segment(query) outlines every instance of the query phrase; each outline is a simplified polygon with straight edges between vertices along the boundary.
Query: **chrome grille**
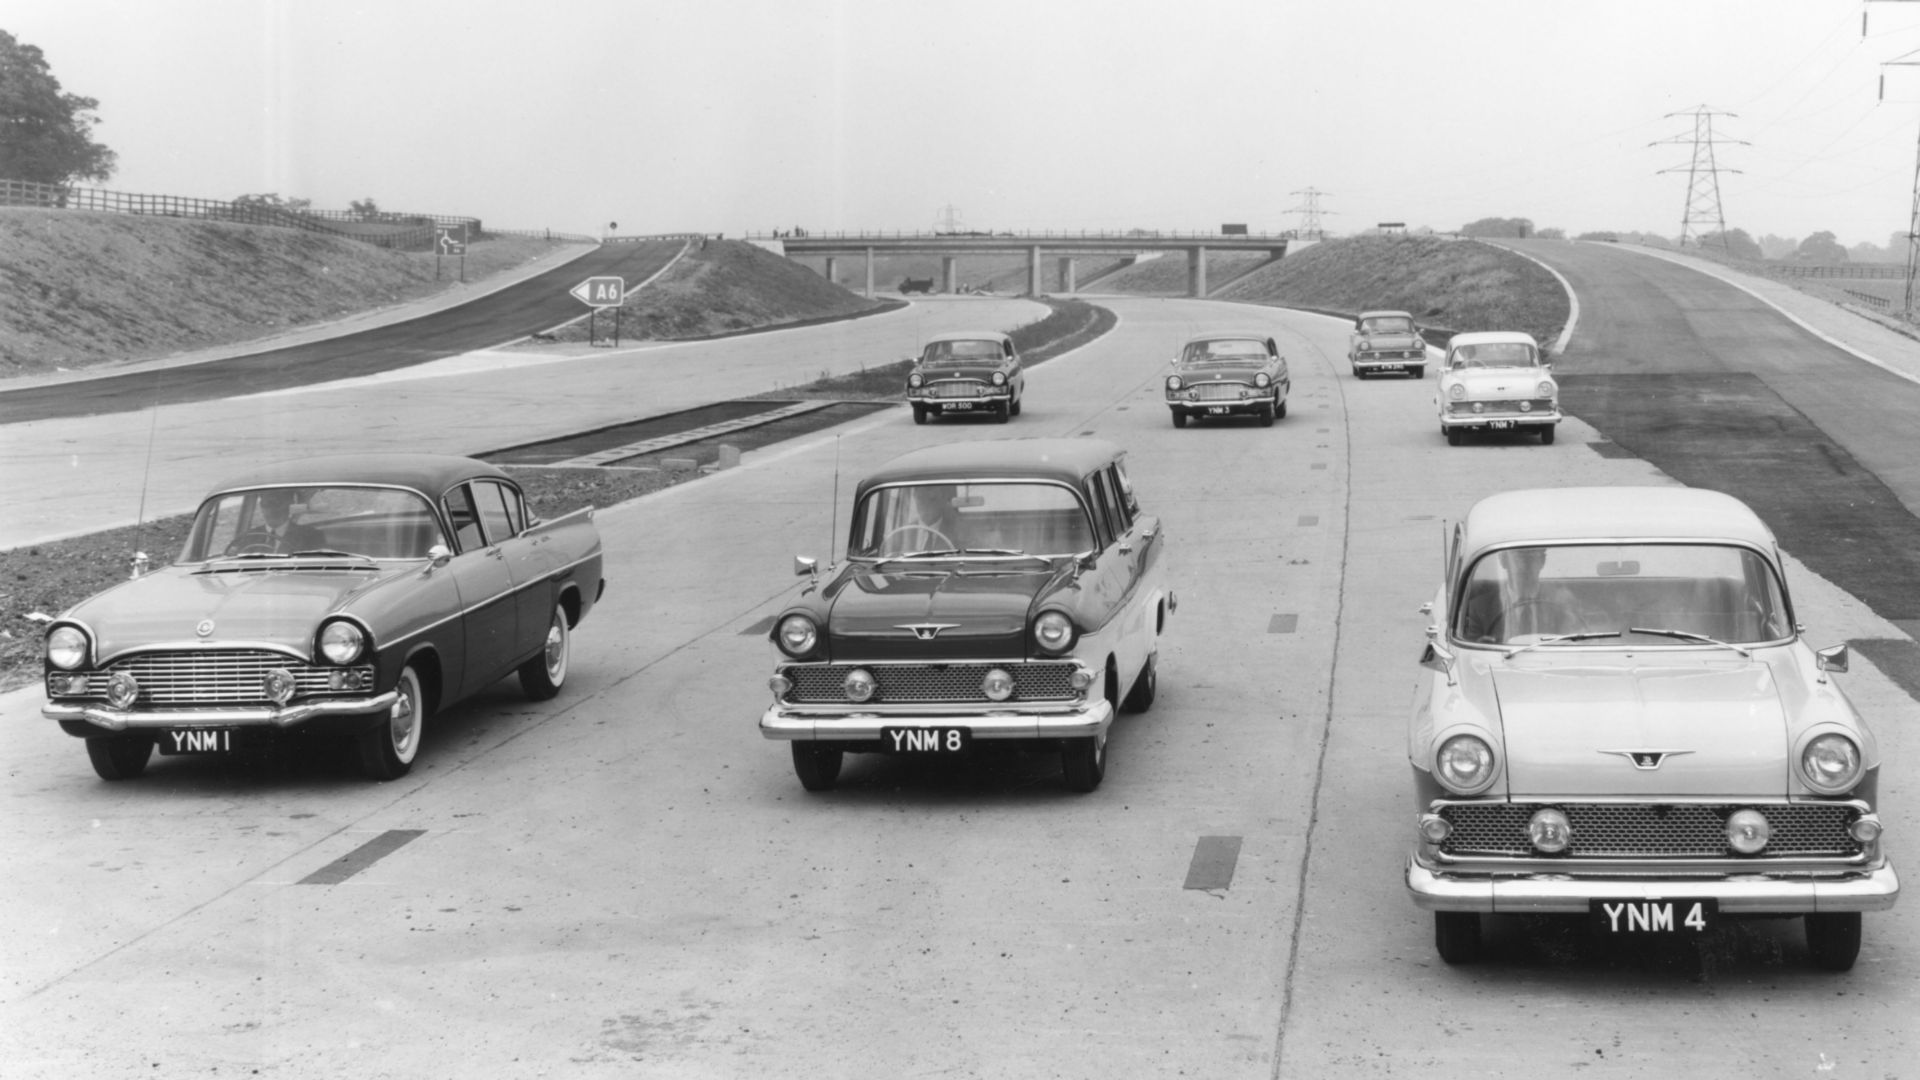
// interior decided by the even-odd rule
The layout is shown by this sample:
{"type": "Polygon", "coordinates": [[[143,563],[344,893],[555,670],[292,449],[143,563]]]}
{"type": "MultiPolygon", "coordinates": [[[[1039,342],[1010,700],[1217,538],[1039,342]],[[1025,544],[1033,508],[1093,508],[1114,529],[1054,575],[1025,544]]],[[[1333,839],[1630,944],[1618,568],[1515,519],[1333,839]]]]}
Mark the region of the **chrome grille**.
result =
{"type": "Polygon", "coordinates": [[[983,396],[985,388],[981,383],[970,381],[945,381],[928,384],[928,395],[937,398],[970,398],[983,396]]]}
{"type": "Polygon", "coordinates": [[[1242,395],[1251,389],[1244,384],[1235,382],[1208,382],[1198,384],[1193,387],[1192,399],[1200,401],[1235,401],[1242,400],[1242,395]]]}
{"type": "Polygon", "coordinates": [[[797,704],[848,704],[842,684],[848,671],[861,668],[873,674],[878,688],[873,698],[862,704],[917,703],[1002,704],[988,701],[980,686],[987,672],[997,667],[1012,674],[1016,685],[1011,701],[1071,700],[1076,696],[1070,681],[1075,664],[1063,662],[1040,662],[1036,663],[873,664],[798,665],[782,670],[794,685],[785,700],[797,704]]]}
{"type": "MultiPolygon", "coordinates": [[[[1716,858],[1729,856],[1725,820],[1740,805],[1554,804],[1569,817],[1572,845],[1565,858],[1716,858]]],[[[1752,806],[1764,814],[1773,830],[1763,855],[1851,857],[1860,854],[1860,844],[1847,834],[1848,825],[1859,815],[1856,807],[1839,804],[1777,804],[1752,806]]],[[[1536,855],[1526,837],[1527,823],[1539,805],[1487,803],[1444,805],[1439,812],[1454,829],[1440,849],[1448,855],[1518,857],[1536,855]]]]}
{"type": "MultiPolygon", "coordinates": [[[[330,694],[330,674],[335,668],[316,666],[283,654],[260,650],[209,650],[135,654],[121,659],[103,669],[88,673],[87,696],[105,698],[111,675],[123,671],[131,675],[140,687],[135,706],[177,706],[222,704],[268,704],[263,681],[266,671],[281,667],[294,675],[297,697],[330,694]]],[[[372,686],[372,667],[368,665],[354,668],[361,686],[372,686]]]]}
{"type": "MultiPolygon", "coordinates": [[[[1449,401],[1449,413],[1458,416],[1481,415],[1475,413],[1474,406],[1481,405],[1483,414],[1520,414],[1522,402],[1520,399],[1469,401],[1449,401]]],[[[1536,413],[1551,412],[1553,408],[1553,398],[1537,398],[1526,401],[1530,406],[1530,411],[1536,413]]]]}

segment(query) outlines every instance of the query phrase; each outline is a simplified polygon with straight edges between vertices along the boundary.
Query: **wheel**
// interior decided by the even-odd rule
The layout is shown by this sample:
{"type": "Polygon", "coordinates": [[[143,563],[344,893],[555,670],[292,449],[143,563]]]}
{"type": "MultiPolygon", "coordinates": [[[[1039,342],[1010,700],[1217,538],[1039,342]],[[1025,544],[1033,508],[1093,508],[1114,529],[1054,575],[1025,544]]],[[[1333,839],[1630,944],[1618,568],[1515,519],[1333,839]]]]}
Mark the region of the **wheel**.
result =
{"type": "Polygon", "coordinates": [[[1011,416],[1020,416],[1022,409],[1023,399],[1019,397],[1015,397],[1012,402],[1009,409],[1011,416]]]}
{"type": "Polygon", "coordinates": [[[1411,377],[1417,380],[1424,378],[1424,365],[1415,365],[1407,369],[1411,377]]]}
{"type": "Polygon", "coordinates": [[[136,778],[143,773],[154,747],[153,736],[142,733],[129,733],[112,736],[85,739],[88,756],[95,772],[102,779],[112,781],[136,778]]]}
{"type": "Polygon", "coordinates": [[[1153,653],[1147,658],[1122,706],[1123,711],[1131,713],[1144,713],[1151,707],[1157,696],[1157,653],[1153,653]]]}
{"type": "Polygon", "coordinates": [[[790,743],[794,770],[804,789],[810,792],[830,791],[835,785],[843,763],[843,750],[816,743],[795,740],[790,743]]]}
{"type": "Polygon", "coordinates": [[[1187,426],[1188,418],[1184,412],[1178,409],[1171,410],[1173,426],[1177,428],[1183,428],[1187,426]]]}
{"type": "Polygon", "coordinates": [[[1434,912],[1436,950],[1445,963],[1452,964],[1472,963],[1478,958],[1481,942],[1481,919],[1477,912],[1434,912]]]}
{"type": "Polygon", "coordinates": [[[1449,445],[1456,447],[1462,444],[1464,432],[1461,428],[1454,427],[1445,429],[1446,437],[1449,445]]]}
{"type": "Polygon", "coordinates": [[[1556,425],[1549,424],[1541,426],[1540,433],[1540,440],[1543,445],[1550,445],[1555,442],[1556,434],[1556,425]]]}
{"type": "Polygon", "coordinates": [[[913,420],[917,424],[925,424],[927,421],[928,411],[926,406],[917,403],[912,405],[913,420]]]}
{"type": "Polygon", "coordinates": [[[1097,789],[1104,776],[1107,736],[1101,735],[1064,740],[1062,751],[1063,769],[1067,786],[1075,792],[1088,793],[1097,789]]]}
{"type": "Polygon", "coordinates": [[[1003,401],[996,404],[994,410],[994,418],[997,423],[1004,424],[1009,421],[1011,411],[1011,407],[1009,403],[1003,401]]]}
{"type": "Polygon", "coordinates": [[[381,781],[397,779],[408,772],[416,757],[428,708],[420,679],[414,667],[409,664],[401,673],[398,686],[398,697],[382,721],[355,737],[363,773],[370,779],[381,781]]]}
{"type": "Polygon", "coordinates": [[[522,689],[529,700],[536,701],[549,700],[558,694],[566,678],[570,654],[570,631],[566,611],[556,601],[541,654],[522,663],[517,672],[522,689]]]}
{"type": "Polygon", "coordinates": [[[1368,373],[1366,371],[1355,366],[1352,370],[1353,374],[1356,379],[1364,380],[1368,377],[1368,373]]]}
{"type": "Polygon", "coordinates": [[[1280,398],[1277,402],[1274,408],[1274,414],[1276,418],[1284,418],[1287,414],[1287,402],[1285,398],[1280,398]]]}
{"type": "Polygon", "coordinates": [[[1271,405],[1265,405],[1260,410],[1258,416],[1262,427],[1272,427],[1275,419],[1275,407],[1271,405]]]}
{"type": "Polygon", "coordinates": [[[1862,938],[1862,915],[1856,912],[1811,914],[1804,916],[1804,928],[1810,955],[1816,967],[1830,971],[1848,971],[1855,965],[1862,938]]]}

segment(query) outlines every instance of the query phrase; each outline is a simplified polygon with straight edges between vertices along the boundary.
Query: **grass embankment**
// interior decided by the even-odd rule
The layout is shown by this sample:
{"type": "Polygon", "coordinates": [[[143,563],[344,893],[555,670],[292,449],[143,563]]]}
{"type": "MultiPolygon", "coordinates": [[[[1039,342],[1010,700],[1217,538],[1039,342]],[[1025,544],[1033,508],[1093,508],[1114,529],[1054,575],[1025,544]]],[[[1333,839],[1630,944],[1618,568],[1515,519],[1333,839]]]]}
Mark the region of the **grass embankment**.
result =
{"type": "MultiPolygon", "coordinates": [[[[176,515],[144,524],[0,552],[0,690],[15,688],[39,679],[41,628],[24,617],[33,612],[54,615],[128,577],[134,551],[147,551],[155,567],[167,563],[184,544],[192,515],[176,515]]],[[[646,495],[700,474],[649,470],[589,470],[515,467],[508,469],[525,490],[535,514],[550,519],[584,506],[606,506],[646,495]]],[[[1029,367],[1105,333],[1114,322],[1111,312],[1078,301],[1051,301],[1048,316],[1010,332],[1029,367]]],[[[864,370],[767,395],[782,398],[888,401],[904,397],[905,365],[896,364],[864,370]]],[[[748,430],[726,440],[744,450],[756,448],[748,430]]],[[[696,455],[691,447],[674,453],[696,455]]]]}

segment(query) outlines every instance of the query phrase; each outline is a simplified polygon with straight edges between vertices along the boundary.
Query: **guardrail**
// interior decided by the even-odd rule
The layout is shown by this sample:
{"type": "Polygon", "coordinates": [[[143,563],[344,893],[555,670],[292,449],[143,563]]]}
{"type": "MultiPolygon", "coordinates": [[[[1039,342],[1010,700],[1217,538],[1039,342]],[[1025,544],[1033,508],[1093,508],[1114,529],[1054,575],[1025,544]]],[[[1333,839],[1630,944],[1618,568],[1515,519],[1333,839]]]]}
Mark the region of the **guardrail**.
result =
{"type": "Polygon", "coordinates": [[[1781,278],[1811,278],[1904,279],[1907,275],[1906,268],[1902,265],[1867,263],[1863,264],[1814,265],[1762,263],[1746,263],[1749,267],[1766,276],[1781,278]]]}
{"type": "Polygon", "coordinates": [[[1889,300],[1884,297],[1848,289],[1841,289],[1843,293],[1853,299],[1861,302],[1879,311],[1887,311],[1890,306],[1889,300]]]}
{"type": "Polygon", "coordinates": [[[1292,233],[1254,233],[1184,232],[1168,230],[1142,230],[1109,231],[1087,230],[959,231],[849,230],[821,231],[795,229],[763,233],[749,232],[743,237],[748,240],[836,240],[869,238],[914,240],[925,239],[963,240],[967,239],[1100,240],[1145,240],[1191,242],[1203,242],[1211,240],[1248,241],[1297,239],[1292,233]]]}

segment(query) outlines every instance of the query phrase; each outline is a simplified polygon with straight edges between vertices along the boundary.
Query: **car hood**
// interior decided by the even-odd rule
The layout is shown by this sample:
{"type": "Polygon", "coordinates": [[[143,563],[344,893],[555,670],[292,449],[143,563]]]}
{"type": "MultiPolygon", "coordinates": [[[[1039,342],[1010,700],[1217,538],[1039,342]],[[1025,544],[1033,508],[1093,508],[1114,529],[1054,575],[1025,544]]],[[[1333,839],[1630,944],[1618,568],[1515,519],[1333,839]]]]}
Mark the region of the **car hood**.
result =
{"type": "Polygon", "coordinates": [[[160,644],[239,642],[276,644],[308,656],[319,620],[379,582],[404,573],[418,573],[418,566],[399,567],[340,561],[304,563],[297,569],[233,568],[233,563],[215,563],[205,567],[168,567],[127,582],[78,605],[64,616],[82,622],[94,633],[97,660],[104,662],[124,652],[160,644]]]}
{"type": "Polygon", "coordinates": [[[1764,662],[1752,661],[1729,667],[1566,667],[1538,670],[1505,669],[1494,672],[1505,745],[1508,786],[1513,797],[1585,795],[1636,797],[1729,795],[1779,797],[1788,793],[1790,759],[1785,713],[1772,672],[1764,662]]]}
{"type": "Polygon", "coordinates": [[[1020,650],[1033,604],[1060,576],[1055,567],[1016,564],[1005,567],[953,569],[932,567],[857,571],[842,579],[830,596],[828,633],[838,659],[841,655],[892,656],[922,655],[965,656],[980,650],[999,657],[1020,650]]]}
{"type": "Polygon", "coordinates": [[[1545,370],[1538,368],[1504,368],[1474,369],[1470,368],[1447,372],[1447,377],[1465,387],[1469,395],[1497,398],[1533,397],[1540,382],[1551,378],[1545,370]]]}

